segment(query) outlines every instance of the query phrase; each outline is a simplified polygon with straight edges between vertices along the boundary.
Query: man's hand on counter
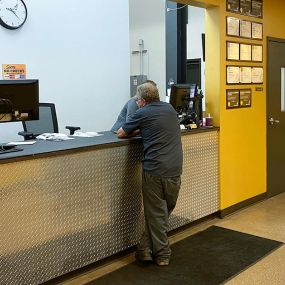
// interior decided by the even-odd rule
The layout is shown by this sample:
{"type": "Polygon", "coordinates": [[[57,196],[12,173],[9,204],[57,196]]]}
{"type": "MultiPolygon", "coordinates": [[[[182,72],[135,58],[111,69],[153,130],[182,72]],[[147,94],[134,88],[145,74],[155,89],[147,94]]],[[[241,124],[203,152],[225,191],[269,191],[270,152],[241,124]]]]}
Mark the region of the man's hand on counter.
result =
{"type": "Polygon", "coordinates": [[[133,133],[129,134],[123,130],[122,126],[117,132],[117,136],[120,138],[124,138],[131,137],[138,135],[140,131],[139,130],[135,130],[133,133]]]}
{"type": "Polygon", "coordinates": [[[122,127],[119,129],[118,128],[117,135],[119,138],[123,138],[128,137],[128,133],[125,132],[122,127]]]}

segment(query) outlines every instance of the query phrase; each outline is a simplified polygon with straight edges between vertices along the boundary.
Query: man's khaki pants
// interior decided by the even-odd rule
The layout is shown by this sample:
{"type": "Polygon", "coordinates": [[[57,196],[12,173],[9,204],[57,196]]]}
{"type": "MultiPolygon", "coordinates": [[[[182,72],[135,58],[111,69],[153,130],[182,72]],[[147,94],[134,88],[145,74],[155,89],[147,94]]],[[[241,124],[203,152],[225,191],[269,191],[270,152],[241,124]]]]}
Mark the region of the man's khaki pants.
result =
{"type": "Polygon", "coordinates": [[[153,254],[155,258],[163,258],[170,259],[171,252],[168,240],[167,233],[169,221],[169,216],[176,204],[181,183],[181,179],[180,176],[174,177],[164,177],[154,176],[143,170],[142,179],[142,189],[144,209],[145,219],[145,230],[142,236],[137,251],[145,254],[148,253],[153,254]]]}

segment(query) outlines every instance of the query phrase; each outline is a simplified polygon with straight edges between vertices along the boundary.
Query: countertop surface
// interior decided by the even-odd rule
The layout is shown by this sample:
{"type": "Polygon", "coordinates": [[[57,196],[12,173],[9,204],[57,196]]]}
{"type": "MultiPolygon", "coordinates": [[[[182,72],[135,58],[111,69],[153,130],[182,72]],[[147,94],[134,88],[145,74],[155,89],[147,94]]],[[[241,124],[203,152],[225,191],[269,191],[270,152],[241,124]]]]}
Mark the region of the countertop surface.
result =
{"type": "MultiPolygon", "coordinates": [[[[116,134],[107,130],[106,132],[100,132],[101,136],[91,137],[86,138],[84,137],[75,137],[74,139],[63,141],[54,141],[36,140],[35,144],[29,145],[20,145],[21,151],[9,152],[0,154],[0,163],[4,163],[16,161],[21,160],[30,159],[38,157],[43,157],[55,154],[59,154],[70,153],[76,151],[84,150],[88,149],[103,148],[114,147],[124,145],[141,142],[141,137],[139,136],[124,139],[118,138],[116,134]]],[[[204,132],[215,131],[219,130],[218,126],[211,128],[202,128],[191,130],[182,130],[182,136],[187,135],[196,134],[204,132]]]]}

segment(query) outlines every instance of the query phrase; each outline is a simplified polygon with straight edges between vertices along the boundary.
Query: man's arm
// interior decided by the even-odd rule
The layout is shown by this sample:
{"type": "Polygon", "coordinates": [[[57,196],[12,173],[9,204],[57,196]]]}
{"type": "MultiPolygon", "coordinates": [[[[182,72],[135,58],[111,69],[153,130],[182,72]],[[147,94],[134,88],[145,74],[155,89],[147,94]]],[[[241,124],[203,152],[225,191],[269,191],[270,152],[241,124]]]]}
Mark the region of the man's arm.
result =
{"type": "Polygon", "coordinates": [[[121,128],[117,130],[117,135],[119,138],[123,138],[128,137],[128,133],[124,131],[122,127],[121,128]]]}
{"type": "Polygon", "coordinates": [[[122,127],[117,131],[117,136],[120,138],[124,138],[136,136],[139,132],[139,130],[136,130],[134,131],[130,134],[127,133],[127,131],[126,133],[122,127]]]}
{"type": "Polygon", "coordinates": [[[136,100],[133,98],[132,98],[128,101],[127,106],[127,111],[126,118],[126,122],[128,122],[131,116],[132,115],[138,110],[138,106],[136,100]]]}
{"type": "Polygon", "coordinates": [[[130,116],[128,121],[119,128],[117,132],[117,136],[120,138],[123,138],[132,137],[138,134],[138,130],[140,126],[141,117],[138,109],[135,113],[130,116]]]}

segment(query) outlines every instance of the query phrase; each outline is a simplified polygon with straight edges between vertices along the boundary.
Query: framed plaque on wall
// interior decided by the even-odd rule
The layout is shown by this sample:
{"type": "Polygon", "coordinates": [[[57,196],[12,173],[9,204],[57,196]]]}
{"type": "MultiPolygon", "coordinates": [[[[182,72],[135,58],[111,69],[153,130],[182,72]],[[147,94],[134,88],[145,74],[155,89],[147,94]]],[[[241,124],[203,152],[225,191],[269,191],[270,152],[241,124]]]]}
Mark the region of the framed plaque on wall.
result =
{"type": "Polygon", "coordinates": [[[240,83],[245,84],[251,84],[252,82],[252,68],[250,67],[242,66],[244,67],[240,67],[240,83]]]}
{"type": "Polygon", "coordinates": [[[232,17],[227,17],[226,20],[227,21],[226,26],[226,31],[228,36],[234,36],[238,37],[240,34],[240,20],[238,18],[232,17]]]}
{"type": "Polygon", "coordinates": [[[227,11],[232,12],[239,12],[240,8],[239,7],[239,0],[227,0],[227,11]]]}
{"type": "Polygon", "coordinates": [[[251,4],[252,6],[251,0],[240,0],[240,13],[244,15],[250,16],[251,12],[251,4]]]}
{"type": "Polygon", "coordinates": [[[263,38],[263,24],[261,23],[252,22],[252,39],[258,39],[262,40],[263,38]]]}
{"type": "Polygon", "coordinates": [[[251,89],[242,89],[240,90],[239,103],[240,107],[250,107],[251,105],[251,89]]]}
{"type": "Polygon", "coordinates": [[[252,45],[250,44],[242,44],[241,42],[240,47],[240,60],[243,61],[251,61],[252,59],[252,45]]]}
{"type": "Polygon", "coordinates": [[[258,17],[258,18],[262,18],[263,16],[263,11],[262,13],[263,7],[263,0],[252,0],[251,9],[251,16],[258,17]]]}
{"type": "Polygon", "coordinates": [[[226,79],[227,84],[239,84],[240,82],[240,67],[238,66],[227,66],[226,79]]]}
{"type": "Polygon", "coordinates": [[[236,61],[240,60],[240,44],[236,42],[229,42],[228,40],[227,45],[227,60],[238,60],[236,61]]]}
{"type": "Polygon", "coordinates": [[[227,89],[226,92],[226,108],[229,109],[234,108],[238,108],[239,106],[239,90],[231,89],[227,89]]]}
{"type": "Polygon", "coordinates": [[[240,20],[240,36],[246,38],[251,38],[252,32],[252,28],[251,24],[252,24],[250,21],[240,20]]]}
{"type": "Polygon", "coordinates": [[[252,45],[252,61],[257,62],[262,62],[263,60],[263,46],[261,45],[252,45]]]}
{"type": "Polygon", "coordinates": [[[262,84],[263,82],[263,67],[252,67],[252,76],[251,74],[252,79],[252,83],[257,84],[262,84]]]}

